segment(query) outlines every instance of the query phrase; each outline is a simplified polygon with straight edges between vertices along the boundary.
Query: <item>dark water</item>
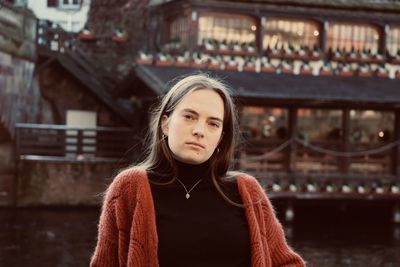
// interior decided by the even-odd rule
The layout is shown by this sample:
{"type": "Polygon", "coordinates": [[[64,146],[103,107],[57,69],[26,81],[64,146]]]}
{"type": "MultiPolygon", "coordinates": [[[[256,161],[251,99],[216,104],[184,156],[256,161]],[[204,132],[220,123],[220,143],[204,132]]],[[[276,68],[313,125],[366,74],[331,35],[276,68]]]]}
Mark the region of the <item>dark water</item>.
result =
{"type": "MultiPolygon", "coordinates": [[[[289,242],[304,258],[308,262],[308,266],[321,266],[325,267],[336,266],[381,266],[385,267],[400,266],[400,226],[393,225],[390,221],[391,214],[389,207],[362,207],[346,208],[334,206],[326,206],[322,207],[299,207],[295,209],[296,213],[295,223],[285,227],[289,242]]],[[[0,266],[13,267],[18,266],[88,266],[90,256],[94,249],[99,211],[92,208],[76,209],[22,209],[18,210],[6,209],[0,209],[0,266]]],[[[282,214],[282,208],[277,208],[278,215],[282,214]]]]}

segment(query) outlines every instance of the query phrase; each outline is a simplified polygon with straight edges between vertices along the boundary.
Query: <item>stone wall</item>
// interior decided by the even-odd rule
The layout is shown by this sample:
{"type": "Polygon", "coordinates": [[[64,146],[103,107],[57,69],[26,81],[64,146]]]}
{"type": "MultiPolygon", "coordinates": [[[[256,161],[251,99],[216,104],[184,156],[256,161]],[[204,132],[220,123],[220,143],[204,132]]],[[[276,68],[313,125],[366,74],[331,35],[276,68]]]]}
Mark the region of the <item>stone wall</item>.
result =
{"type": "Polygon", "coordinates": [[[0,206],[5,206],[12,205],[14,197],[13,193],[14,191],[14,180],[15,158],[14,147],[13,142],[4,140],[0,140],[0,206]]]}
{"type": "Polygon", "coordinates": [[[34,206],[97,206],[101,204],[102,200],[102,194],[118,172],[128,164],[105,162],[75,161],[64,161],[60,162],[54,161],[44,161],[20,160],[17,190],[17,206],[21,207],[34,206]]]}
{"type": "Polygon", "coordinates": [[[30,10],[22,8],[14,7],[10,3],[0,2],[0,49],[15,56],[22,57],[31,60],[35,60],[36,56],[36,19],[34,15],[30,10]]]}
{"type": "Polygon", "coordinates": [[[2,2],[0,5],[0,205],[10,205],[13,201],[13,180],[15,173],[15,155],[14,146],[15,124],[20,122],[29,123],[52,123],[53,119],[46,101],[41,98],[40,92],[34,70],[35,69],[36,49],[36,19],[32,13],[28,10],[14,7],[10,4],[2,2]]]}

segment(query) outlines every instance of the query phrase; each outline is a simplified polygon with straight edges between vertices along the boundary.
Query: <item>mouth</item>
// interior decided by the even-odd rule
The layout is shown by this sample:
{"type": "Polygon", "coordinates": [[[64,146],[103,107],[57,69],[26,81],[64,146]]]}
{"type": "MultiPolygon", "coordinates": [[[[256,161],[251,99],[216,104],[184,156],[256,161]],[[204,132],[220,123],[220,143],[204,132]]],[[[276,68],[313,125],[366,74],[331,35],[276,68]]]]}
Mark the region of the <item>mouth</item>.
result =
{"type": "Polygon", "coordinates": [[[202,145],[198,143],[194,142],[187,142],[186,144],[191,146],[203,149],[204,149],[206,148],[202,145]]]}

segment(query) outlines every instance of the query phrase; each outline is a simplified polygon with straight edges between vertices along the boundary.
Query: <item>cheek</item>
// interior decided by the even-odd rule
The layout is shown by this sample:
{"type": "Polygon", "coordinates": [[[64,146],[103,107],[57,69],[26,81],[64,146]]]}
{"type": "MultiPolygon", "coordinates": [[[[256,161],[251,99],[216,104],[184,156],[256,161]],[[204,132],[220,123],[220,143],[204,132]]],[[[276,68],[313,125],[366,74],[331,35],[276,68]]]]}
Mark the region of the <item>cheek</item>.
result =
{"type": "Polygon", "coordinates": [[[214,133],[216,134],[212,136],[212,140],[211,141],[212,143],[215,147],[218,146],[219,143],[221,139],[222,134],[221,132],[219,133],[214,133]]]}
{"type": "Polygon", "coordinates": [[[169,133],[169,138],[175,143],[173,144],[177,144],[183,141],[184,141],[185,138],[184,137],[188,134],[186,128],[181,123],[177,122],[174,122],[170,124],[169,133]]]}

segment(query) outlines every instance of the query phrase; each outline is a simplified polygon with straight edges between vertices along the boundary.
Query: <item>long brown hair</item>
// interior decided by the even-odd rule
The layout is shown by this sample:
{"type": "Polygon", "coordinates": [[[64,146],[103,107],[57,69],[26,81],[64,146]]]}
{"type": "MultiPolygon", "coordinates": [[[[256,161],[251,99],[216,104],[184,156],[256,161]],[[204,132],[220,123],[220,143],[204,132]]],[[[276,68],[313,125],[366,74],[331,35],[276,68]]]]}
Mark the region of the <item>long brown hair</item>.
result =
{"type": "Polygon", "coordinates": [[[234,157],[234,151],[238,138],[238,123],[235,105],[231,96],[229,87],[219,79],[210,77],[206,74],[195,74],[186,77],[177,82],[167,93],[157,107],[153,110],[148,137],[149,142],[146,159],[138,165],[148,170],[162,170],[162,172],[172,176],[172,180],[162,184],[171,184],[176,180],[177,170],[172,152],[169,148],[162,130],[161,124],[163,115],[169,116],[184,97],[191,92],[197,90],[202,89],[213,90],[222,98],[224,106],[223,135],[217,149],[209,159],[211,176],[214,184],[225,200],[234,205],[242,207],[243,205],[232,201],[224,194],[220,186],[221,181],[230,176],[228,172],[234,157]]]}

